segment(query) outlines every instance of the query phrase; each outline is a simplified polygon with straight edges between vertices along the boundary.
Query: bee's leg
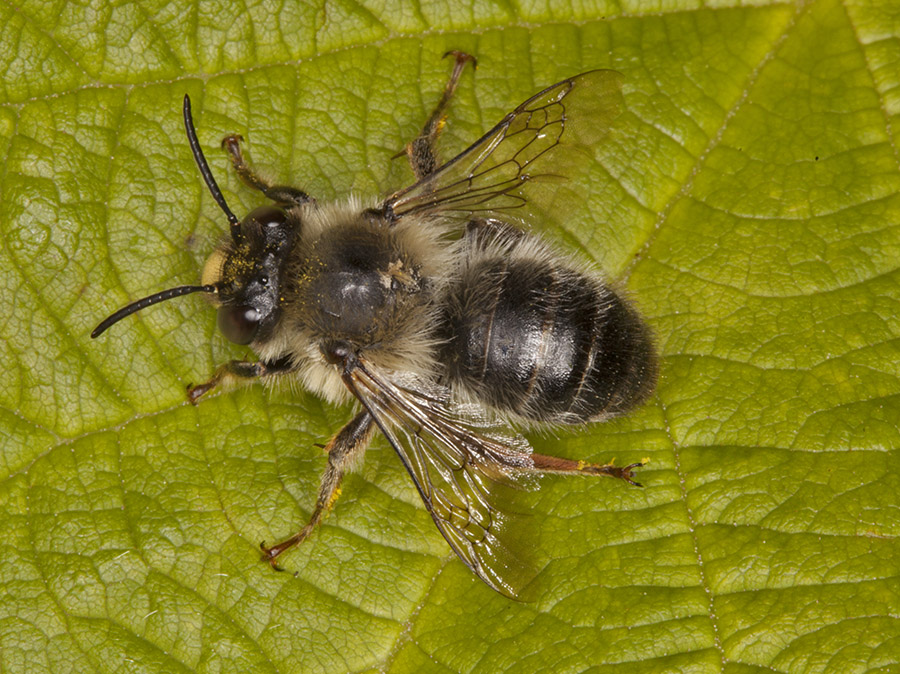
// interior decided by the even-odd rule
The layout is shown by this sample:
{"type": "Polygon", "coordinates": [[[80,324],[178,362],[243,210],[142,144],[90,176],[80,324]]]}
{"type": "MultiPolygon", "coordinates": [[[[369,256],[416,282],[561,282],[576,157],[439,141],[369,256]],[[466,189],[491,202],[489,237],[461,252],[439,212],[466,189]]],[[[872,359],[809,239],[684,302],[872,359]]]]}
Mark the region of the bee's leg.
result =
{"type": "Polygon", "coordinates": [[[340,487],[345,470],[357,460],[365,451],[372,437],[375,426],[372,417],[366,410],[358,414],[334,436],[324,449],[328,452],[328,464],[322,476],[313,512],[307,524],[294,535],[273,546],[266,546],[264,542],[260,544],[264,558],[277,570],[281,570],[276,563],[278,556],[301,543],[317,528],[340,494],[340,487]]]}
{"type": "Polygon", "coordinates": [[[454,93],[466,63],[471,62],[475,64],[475,58],[461,51],[451,51],[444,56],[453,55],[456,60],[452,73],[446,85],[441,99],[418,136],[406,146],[405,151],[416,178],[420,180],[434,172],[439,167],[436,152],[436,142],[446,122],[446,109],[454,93]]]}
{"type": "Polygon", "coordinates": [[[648,463],[647,458],[640,462],[621,467],[611,464],[597,464],[532,453],[533,469],[538,472],[546,473],[604,475],[622,479],[631,484],[639,487],[644,486],[633,479],[632,470],[648,463]]]}
{"type": "Polygon", "coordinates": [[[260,361],[254,362],[233,360],[219,367],[209,380],[199,385],[188,385],[187,394],[189,401],[193,404],[197,404],[199,398],[218,386],[223,384],[241,380],[252,379],[274,375],[283,374],[294,369],[292,363],[289,358],[285,357],[274,361],[260,361]]]}
{"type": "Polygon", "coordinates": [[[268,198],[278,203],[294,207],[314,200],[302,190],[289,186],[273,185],[258,175],[249,165],[244,158],[240,145],[243,138],[235,133],[225,137],[222,141],[222,146],[228,153],[231,161],[238,175],[245,184],[260,191],[268,198]]]}

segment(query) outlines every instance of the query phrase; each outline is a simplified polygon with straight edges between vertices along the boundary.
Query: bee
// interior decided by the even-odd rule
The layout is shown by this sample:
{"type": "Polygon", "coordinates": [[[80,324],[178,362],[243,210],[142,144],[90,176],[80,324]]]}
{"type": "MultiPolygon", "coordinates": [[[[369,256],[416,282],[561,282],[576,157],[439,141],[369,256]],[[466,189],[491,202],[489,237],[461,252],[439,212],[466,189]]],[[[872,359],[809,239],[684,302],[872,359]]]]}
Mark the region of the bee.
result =
{"type": "Polygon", "coordinates": [[[259,359],[225,363],[205,383],[187,388],[192,404],[215,388],[240,381],[293,377],[310,391],[338,404],[354,398],[359,412],[326,443],[327,461],[310,519],[298,532],[273,546],[259,545],[273,568],[282,554],[309,538],[335,502],[345,472],[364,453],[377,429],[402,461],[440,533],[463,562],[492,589],[514,598],[530,580],[509,539],[510,515],[494,496],[502,485],[534,487],[534,477],[547,473],[613,476],[637,486],[631,471],[645,462],[619,467],[533,453],[521,429],[587,424],[623,414],[647,399],[656,385],[657,359],[650,329],[629,301],[594,269],[529,231],[529,221],[553,210],[562,179],[573,173],[605,135],[622,107],[622,74],[608,70],[592,70],[555,83],[522,103],[461,154],[441,165],[436,148],[450,102],[470,55],[450,51],[456,61],[441,98],[419,135],[404,149],[417,181],[379,202],[362,203],[358,198],[322,204],[300,189],[269,183],[246,162],[238,135],[229,135],[221,142],[241,180],[271,201],[239,219],[227,207],[195,135],[189,96],[184,97],[183,116],[189,145],[202,177],[230,225],[230,236],[210,255],[199,284],[170,288],[133,302],[105,318],[90,335],[95,338],[121,319],[156,303],[192,293],[205,293],[217,308],[219,329],[230,342],[250,346],[259,359]]]}

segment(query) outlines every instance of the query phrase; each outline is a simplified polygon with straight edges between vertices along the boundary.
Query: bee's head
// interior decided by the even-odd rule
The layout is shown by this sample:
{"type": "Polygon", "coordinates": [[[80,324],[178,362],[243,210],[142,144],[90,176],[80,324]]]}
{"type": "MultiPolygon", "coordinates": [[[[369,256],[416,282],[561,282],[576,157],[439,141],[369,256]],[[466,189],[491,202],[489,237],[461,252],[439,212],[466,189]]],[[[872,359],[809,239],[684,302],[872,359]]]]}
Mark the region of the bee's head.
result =
{"type": "Polygon", "coordinates": [[[125,306],[108,317],[93,330],[90,337],[95,338],[121,319],[154,304],[187,294],[198,292],[208,293],[218,308],[218,325],[223,334],[232,342],[244,344],[267,338],[280,318],[279,291],[282,270],[299,225],[289,214],[287,206],[275,204],[255,208],[240,222],[228,207],[212,175],[200,148],[192,122],[189,97],[184,98],[184,121],[190,145],[201,174],[214,198],[229,220],[231,240],[221,245],[210,257],[205,264],[200,285],[181,286],[161,291],[125,306]]]}
{"type": "Polygon", "coordinates": [[[240,344],[248,344],[255,340],[267,337],[278,321],[281,312],[279,304],[282,268],[292,245],[296,228],[284,207],[269,205],[254,209],[241,222],[236,237],[216,250],[206,262],[202,276],[202,286],[217,288],[212,300],[218,307],[218,325],[221,331],[230,341],[240,344]]]}

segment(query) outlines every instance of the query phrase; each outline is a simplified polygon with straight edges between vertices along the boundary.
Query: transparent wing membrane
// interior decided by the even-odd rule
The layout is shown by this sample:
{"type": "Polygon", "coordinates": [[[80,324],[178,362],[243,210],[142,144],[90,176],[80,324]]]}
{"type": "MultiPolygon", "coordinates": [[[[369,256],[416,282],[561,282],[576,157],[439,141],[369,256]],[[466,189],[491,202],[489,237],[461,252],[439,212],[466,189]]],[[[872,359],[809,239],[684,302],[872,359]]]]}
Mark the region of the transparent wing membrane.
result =
{"type": "Polygon", "coordinates": [[[623,75],[612,70],[595,70],[558,82],[524,102],[469,148],[421,181],[389,197],[384,205],[398,216],[413,214],[439,214],[459,217],[501,215],[524,221],[536,212],[547,214],[560,202],[555,197],[559,182],[580,172],[593,158],[593,148],[604,138],[623,105],[621,90],[623,75]]]}
{"type": "Polygon", "coordinates": [[[514,509],[517,491],[533,486],[534,477],[530,446],[522,436],[507,428],[493,423],[479,406],[452,404],[447,389],[415,382],[393,381],[363,361],[350,373],[351,389],[368,410],[405,465],[436,525],[453,550],[471,570],[494,589],[510,597],[517,597],[534,576],[536,571],[527,562],[525,546],[519,545],[515,523],[527,515],[514,509]]]}

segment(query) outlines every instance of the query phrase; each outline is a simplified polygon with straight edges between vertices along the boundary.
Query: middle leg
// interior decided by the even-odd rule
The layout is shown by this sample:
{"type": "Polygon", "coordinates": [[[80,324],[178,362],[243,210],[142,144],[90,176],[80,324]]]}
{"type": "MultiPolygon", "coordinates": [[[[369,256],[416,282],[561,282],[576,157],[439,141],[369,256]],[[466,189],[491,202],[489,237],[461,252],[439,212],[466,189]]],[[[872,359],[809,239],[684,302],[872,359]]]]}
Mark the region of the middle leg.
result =
{"type": "Polygon", "coordinates": [[[325,448],[328,453],[328,463],[321,479],[314,510],[307,524],[295,534],[272,546],[266,546],[264,542],[260,544],[264,559],[276,570],[282,570],[276,563],[277,558],[286,551],[300,544],[312,534],[330,510],[340,493],[340,486],[345,472],[366,450],[371,440],[375,427],[374,420],[368,412],[364,411],[358,414],[335,435],[325,448]]]}
{"type": "Polygon", "coordinates": [[[436,150],[436,142],[446,122],[446,109],[456,89],[466,63],[471,62],[475,65],[475,58],[470,55],[460,51],[451,51],[444,56],[453,55],[456,60],[452,73],[446,85],[441,99],[429,118],[418,136],[406,146],[405,151],[416,178],[420,180],[433,173],[438,167],[438,162],[436,150]]]}

